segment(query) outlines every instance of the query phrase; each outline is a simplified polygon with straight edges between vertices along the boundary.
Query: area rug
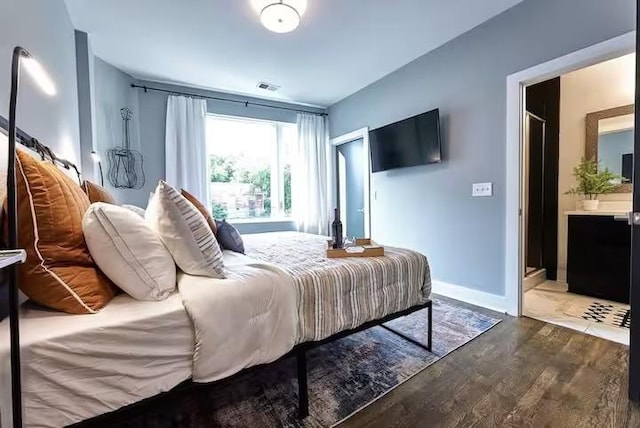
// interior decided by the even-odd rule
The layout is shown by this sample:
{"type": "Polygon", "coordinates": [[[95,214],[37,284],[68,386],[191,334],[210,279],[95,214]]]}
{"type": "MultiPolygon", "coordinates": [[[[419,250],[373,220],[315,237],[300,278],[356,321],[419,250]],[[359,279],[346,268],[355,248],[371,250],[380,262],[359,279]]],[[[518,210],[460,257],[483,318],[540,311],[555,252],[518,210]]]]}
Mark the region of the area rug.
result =
{"type": "Polygon", "coordinates": [[[574,303],[564,310],[565,314],[571,316],[602,324],[625,329],[630,329],[631,315],[630,306],[627,304],[604,301],[586,301],[584,302],[578,302],[574,303]]]}
{"type": "MultiPolygon", "coordinates": [[[[167,408],[165,414],[137,415],[144,426],[217,427],[279,427],[304,428],[329,427],[367,405],[456,349],[466,344],[499,323],[500,319],[490,317],[458,305],[453,302],[435,299],[433,319],[434,327],[432,352],[428,352],[381,327],[376,327],[315,349],[308,353],[309,410],[310,416],[301,422],[296,416],[298,406],[297,395],[296,364],[293,358],[247,373],[226,384],[203,388],[193,397],[173,404],[179,410],[167,408]],[[167,425],[167,415],[173,420],[167,425]]],[[[423,310],[393,321],[387,325],[422,343],[427,344],[427,311],[423,310]]],[[[129,420],[128,426],[136,426],[136,420],[129,420]]]]}

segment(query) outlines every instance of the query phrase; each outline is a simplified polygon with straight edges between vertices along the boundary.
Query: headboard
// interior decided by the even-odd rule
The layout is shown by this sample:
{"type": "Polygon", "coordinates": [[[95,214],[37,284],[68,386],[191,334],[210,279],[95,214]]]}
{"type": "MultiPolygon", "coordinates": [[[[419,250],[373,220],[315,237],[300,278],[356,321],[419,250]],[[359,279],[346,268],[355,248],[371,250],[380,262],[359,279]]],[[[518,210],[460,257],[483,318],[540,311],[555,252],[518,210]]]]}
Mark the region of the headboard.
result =
{"type": "MultiPolygon", "coordinates": [[[[67,174],[71,178],[81,183],[81,173],[75,164],[63,158],[59,157],[47,146],[41,143],[22,130],[18,128],[16,129],[17,147],[28,152],[33,156],[52,162],[67,174]]],[[[0,201],[4,201],[7,190],[7,179],[8,149],[8,120],[0,115],[0,201]]]]}

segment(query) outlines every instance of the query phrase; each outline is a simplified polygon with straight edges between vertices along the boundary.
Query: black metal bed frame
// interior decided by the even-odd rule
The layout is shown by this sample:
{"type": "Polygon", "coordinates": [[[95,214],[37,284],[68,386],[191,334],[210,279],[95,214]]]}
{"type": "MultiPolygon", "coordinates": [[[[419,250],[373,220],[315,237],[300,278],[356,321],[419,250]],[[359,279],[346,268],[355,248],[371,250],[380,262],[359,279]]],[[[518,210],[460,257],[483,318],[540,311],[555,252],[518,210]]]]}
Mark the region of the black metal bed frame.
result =
{"type": "Polygon", "coordinates": [[[131,413],[141,410],[158,402],[160,398],[180,394],[196,389],[212,387],[232,382],[239,377],[253,371],[259,370],[281,361],[295,356],[297,369],[298,395],[298,419],[305,419],[309,414],[308,378],[306,353],[313,349],[336,341],[351,335],[379,326],[393,333],[407,341],[429,352],[432,350],[432,333],[433,301],[429,301],[389,315],[380,319],[367,322],[353,329],[342,331],[322,340],[302,343],[296,346],[289,352],[274,362],[259,365],[245,369],[227,378],[205,384],[195,383],[190,380],[185,381],[171,390],[143,400],[106,414],[100,415],[73,425],[69,427],[80,428],[110,426],[128,420],[131,413]],[[409,315],[423,309],[428,309],[428,333],[426,346],[414,339],[384,324],[393,320],[409,315]]]}

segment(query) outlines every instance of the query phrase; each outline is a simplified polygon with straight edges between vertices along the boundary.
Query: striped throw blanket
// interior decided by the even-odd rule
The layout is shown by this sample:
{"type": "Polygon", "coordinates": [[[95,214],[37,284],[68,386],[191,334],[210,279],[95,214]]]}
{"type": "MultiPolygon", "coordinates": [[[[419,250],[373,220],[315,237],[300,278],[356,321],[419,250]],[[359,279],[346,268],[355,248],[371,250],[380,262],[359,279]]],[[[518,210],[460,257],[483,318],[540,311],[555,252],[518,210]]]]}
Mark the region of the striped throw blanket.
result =
{"type": "Polygon", "coordinates": [[[341,331],[354,328],[366,322],[371,321],[428,301],[431,290],[430,271],[426,256],[411,250],[385,247],[385,257],[328,259],[326,255],[327,237],[291,232],[244,235],[246,254],[250,257],[277,265],[292,276],[296,287],[299,319],[298,343],[321,340],[341,331]]]}

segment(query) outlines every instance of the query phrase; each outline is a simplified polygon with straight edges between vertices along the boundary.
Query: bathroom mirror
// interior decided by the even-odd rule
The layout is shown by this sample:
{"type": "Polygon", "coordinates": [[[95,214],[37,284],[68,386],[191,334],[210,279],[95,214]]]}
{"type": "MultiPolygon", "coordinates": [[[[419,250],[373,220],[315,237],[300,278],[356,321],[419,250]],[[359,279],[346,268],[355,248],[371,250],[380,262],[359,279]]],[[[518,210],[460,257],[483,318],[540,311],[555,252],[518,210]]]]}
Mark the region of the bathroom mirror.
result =
{"type": "Polygon", "coordinates": [[[633,154],[634,138],[634,105],[629,105],[586,114],[586,134],[585,157],[596,159],[602,168],[607,168],[614,173],[624,177],[616,191],[620,193],[632,193],[633,154]]]}

